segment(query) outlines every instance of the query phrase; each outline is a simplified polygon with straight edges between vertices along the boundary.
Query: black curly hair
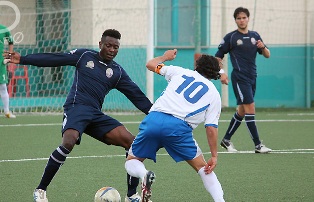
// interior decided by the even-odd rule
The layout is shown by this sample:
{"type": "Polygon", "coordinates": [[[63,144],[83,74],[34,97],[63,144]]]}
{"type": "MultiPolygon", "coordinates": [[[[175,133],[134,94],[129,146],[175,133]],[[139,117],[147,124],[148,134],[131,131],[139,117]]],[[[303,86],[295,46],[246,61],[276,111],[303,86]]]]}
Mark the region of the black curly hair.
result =
{"type": "Polygon", "coordinates": [[[219,74],[220,69],[218,59],[213,56],[205,54],[202,54],[196,61],[196,66],[195,70],[199,73],[206,78],[215,80],[220,79],[220,72],[219,74]]]}
{"type": "Polygon", "coordinates": [[[248,9],[243,7],[239,7],[235,9],[234,14],[233,16],[236,21],[236,19],[238,14],[242,12],[246,14],[248,18],[249,16],[250,18],[250,13],[248,9]]]}
{"type": "Polygon", "coordinates": [[[109,36],[120,40],[121,39],[121,35],[119,31],[114,29],[108,29],[104,31],[102,35],[102,39],[103,39],[107,36],[109,36]]]}

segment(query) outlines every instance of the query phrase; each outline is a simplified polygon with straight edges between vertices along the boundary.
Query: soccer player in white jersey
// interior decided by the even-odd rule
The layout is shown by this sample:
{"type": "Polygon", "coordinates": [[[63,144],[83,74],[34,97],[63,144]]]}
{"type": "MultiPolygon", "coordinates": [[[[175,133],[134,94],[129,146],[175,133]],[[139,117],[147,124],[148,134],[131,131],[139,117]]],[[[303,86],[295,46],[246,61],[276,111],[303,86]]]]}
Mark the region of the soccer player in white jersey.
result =
{"type": "Polygon", "coordinates": [[[196,62],[196,66],[194,71],[177,66],[169,66],[162,63],[172,60],[176,57],[177,49],[173,50],[168,50],[161,56],[152,59],[145,65],[149,70],[161,75],[168,81],[168,85],[163,93],[155,102],[147,115],[139,126],[139,132],[131,146],[125,165],[127,172],[132,176],[142,179],[142,201],[146,202],[150,201],[151,195],[151,186],[155,179],[155,173],[146,169],[143,161],[148,158],[156,162],[156,153],[161,148],[165,148],[168,153],[176,162],[185,161],[198,173],[201,178],[206,189],[215,201],[224,201],[223,192],[221,185],[213,171],[217,163],[217,143],[218,125],[221,109],[221,100],[220,95],[214,85],[210,80],[220,78],[218,61],[215,57],[208,55],[202,55],[196,62]],[[193,129],[197,127],[201,122],[204,122],[209,148],[210,146],[211,157],[206,161],[199,146],[193,137],[193,129]]]}

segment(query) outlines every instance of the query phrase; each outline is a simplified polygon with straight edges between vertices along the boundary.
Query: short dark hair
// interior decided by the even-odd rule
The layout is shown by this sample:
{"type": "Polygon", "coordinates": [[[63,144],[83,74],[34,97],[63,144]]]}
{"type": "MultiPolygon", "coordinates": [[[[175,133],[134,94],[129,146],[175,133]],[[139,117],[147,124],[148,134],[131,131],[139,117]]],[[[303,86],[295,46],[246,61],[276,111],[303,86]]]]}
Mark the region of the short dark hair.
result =
{"type": "Polygon", "coordinates": [[[109,36],[120,40],[121,39],[121,35],[119,31],[114,29],[108,29],[104,31],[102,35],[102,39],[106,37],[107,36],[109,36]]]}
{"type": "Polygon", "coordinates": [[[196,61],[196,66],[195,70],[199,73],[206,78],[215,80],[219,79],[221,75],[220,74],[219,72],[220,70],[218,59],[213,56],[205,54],[202,54],[196,61]]]}
{"type": "Polygon", "coordinates": [[[243,12],[248,16],[246,17],[250,17],[250,13],[248,9],[243,7],[239,7],[235,9],[234,13],[233,17],[234,15],[234,19],[236,19],[238,14],[242,12],[243,12]]]}

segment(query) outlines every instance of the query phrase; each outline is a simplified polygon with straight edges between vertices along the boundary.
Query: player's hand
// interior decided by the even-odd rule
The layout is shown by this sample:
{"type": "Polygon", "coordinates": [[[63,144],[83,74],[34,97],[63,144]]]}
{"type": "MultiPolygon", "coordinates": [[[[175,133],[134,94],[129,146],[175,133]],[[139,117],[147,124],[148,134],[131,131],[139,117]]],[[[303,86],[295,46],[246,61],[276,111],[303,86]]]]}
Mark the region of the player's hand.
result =
{"type": "Polygon", "coordinates": [[[208,161],[204,169],[205,174],[209,174],[213,171],[217,164],[217,157],[211,157],[208,161]]]}
{"type": "Polygon", "coordinates": [[[258,40],[256,45],[258,45],[256,46],[260,49],[264,49],[265,48],[265,44],[260,40],[258,40]]]}
{"type": "Polygon", "coordinates": [[[228,77],[226,73],[221,73],[221,77],[220,80],[222,84],[228,85],[229,82],[228,77]]]}
{"type": "Polygon", "coordinates": [[[165,60],[168,61],[175,59],[177,54],[177,49],[171,49],[173,50],[169,50],[165,51],[164,55],[163,55],[165,60]]]}
{"type": "Polygon", "coordinates": [[[15,52],[4,51],[3,55],[4,59],[6,59],[7,62],[18,64],[20,63],[20,57],[21,57],[19,53],[15,52]]]}

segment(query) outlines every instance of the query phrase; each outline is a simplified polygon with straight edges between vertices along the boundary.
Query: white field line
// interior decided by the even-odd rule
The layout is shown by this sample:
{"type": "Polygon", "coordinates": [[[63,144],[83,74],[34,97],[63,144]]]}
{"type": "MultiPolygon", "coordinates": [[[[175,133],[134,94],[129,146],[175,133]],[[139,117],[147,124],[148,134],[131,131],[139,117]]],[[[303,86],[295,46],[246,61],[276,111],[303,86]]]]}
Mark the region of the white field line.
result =
{"type": "MultiPolygon", "coordinates": [[[[62,125],[61,121],[60,123],[53,123],[35,124],[19,124],[5,125],[1,125],[0,123],[0,127],[22,127],[39,126],[49,126],[62,125]]],[[[298,120],[290,120],[281,119],[283,120],[277,119],[273,119],[275,120],[256,120],[256,122],[314,122],[314,119],[298,120]]],[[[138,124],[141,122],[139,121],[133,121],[133,122],[128,121],[126,122],[122,122],[120,123],[127,124],[138,124]]],[[[230,120],[219,120],[219,122],[230,122],[230,120]]]]}
{"type": "MultiPolygon", "coordinates": [[[[273,150],[272,153],[274,153],[279,154],[277,153],[284,154],[314,154],[314,149],[291,149],[289,150],[273,150]]],[[[123,155],[111,155],[91,156],[81,156],[71,157],[67,157],[67,159],[75,159],[94,158],[107,158],[124,157],[125,159],[125,154],[121,154],[123,155]]],[[[38,161],[42,161],[42,160],[46,161],[49,159],[47,158],[31,158],[27,159],[15,159],[0,160],[0,163],[11,162],[19,162],[38,161]]],[[[224,154],[245,154],[254,153],[254,151],[239,151],[237,152],[232,153],[228,152],[219,152],[217,153],[224,154]]],[[[170,154],[165,153],[163,154],[157,154],[157,156],[167,156],[170,154]]],[[[210,154],[210,152],[207,152],[203,154],[210,154]]],[[[266,154],[256,154],[259,155],[266,155],[266,154]]],[[[268,154],[267,155],[271,155],[272,154],[268,154]]]]}
{"type": "MultiPolygon", "coordinates": [[[[292,149],[288,150],[273,150],[272,153],[291,154],[289,153],[308,154],[314,154],[314,149],[292,149]]],[[[52,123],[48,124],[25,124],[5,125],[0,125],[0,127],[11,127],[40,126],[48,126],[61,125],[61,123],[52,123]]],[[[93,156],[85,156],[71,157],[67,157],[68,159],[72,159],[93,158],[106,158],[121,157],[125,157],[125,154],[121,155],[113,155],[93,156]]],[[[23,159],[9,160],[11,159],[5,160],[0,160],[0,163],[7,162],[17,162],[34,161],[38,161],[43,160],[47,161],[49,159],[47,158],[32,158],[30,159],[23,159]]],[[[255,120],[258,122],[314,122],[314,120],[255,120]]],[[[254,153],[254,151],[239,151],[235,153],[224,152],[220,152],[218,153],[227,154],[243,154],[254,153]]],[[[141,122],[137,121],[139,122],[121,122],[124,124],[138,124],[141,122]]],[[[228,122],[231,120],[221,120],[218,122],[228,122]]],[[[159,156],[169,155],[167,154],[156,154],[159,156]]],[[[208,153],[203,153],[206,154],[210,154],[208,153]]]]}

